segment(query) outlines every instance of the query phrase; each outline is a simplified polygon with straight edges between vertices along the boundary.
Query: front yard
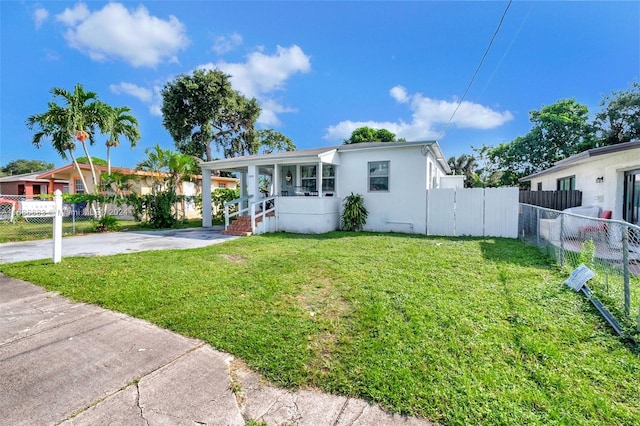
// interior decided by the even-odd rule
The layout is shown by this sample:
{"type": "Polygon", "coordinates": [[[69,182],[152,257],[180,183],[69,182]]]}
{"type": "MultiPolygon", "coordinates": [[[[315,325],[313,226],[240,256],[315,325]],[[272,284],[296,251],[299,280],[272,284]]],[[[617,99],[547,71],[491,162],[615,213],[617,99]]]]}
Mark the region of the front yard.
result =
{"type": "Polygon", "coordinates": [[[362,397],[396,412],[422,416],[443,424],[640,424],[639,353],[615,338],[587,300],[561,285],[566,277],[535,248],[508,239],[459,239],[385,234],[336,232],[319,236],[272,234],[240,239],[202,249],[137,253],[110,257],[64,259],[63,263],[37,262],[0,265],[1,272],[36,283],[79,301],[84,301],[139,317],[183,334],[203,339],[217,348],[236,355],[276,384],[292,387],[314,387],[338,394],[362,397]]]}

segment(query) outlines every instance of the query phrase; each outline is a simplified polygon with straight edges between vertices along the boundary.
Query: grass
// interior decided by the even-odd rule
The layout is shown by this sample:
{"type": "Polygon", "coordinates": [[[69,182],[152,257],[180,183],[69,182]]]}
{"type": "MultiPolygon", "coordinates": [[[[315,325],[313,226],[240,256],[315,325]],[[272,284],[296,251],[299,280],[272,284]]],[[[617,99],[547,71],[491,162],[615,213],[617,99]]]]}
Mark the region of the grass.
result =
{"type": "MultiPolygon", "coordinates": [[[[36,240],[41,239],[52,238],[52,218],[31,218],[16,220],[14,224],[4,220],[0,221],[0,243],[36,240]]],[[[86,217],[75,219],[75,225],[70,217],[63,217],[63,235],[66,236],[84,234],[96,232],[96,221],[86,217]]],[[[128,220],[117,220],[119,231],[129,231],[152,230],[147,223],[128,220]]],[[[179,222],[175,229],[198,227],[202,226],[202,220],[198,218],[179,222]]]]}
{"type": "Polygon", "coordinates": [[[57,265],[42,261],[0,265],[1,272],[40,284],[75,300],[88,302],[139,317],[186,335],[196,337],[237,356],[274,383],[290,387],[312,387],[343,395],[361,397],[395,412],[422,416],[443,424],[541,424],[593,424],[624,425],[640,423],[640,394],[636,380],[640,372],[640,355],[611,334],[590,303],[561,284],[566,277],[535,248],[507,239],[458,239],[386,234],[336,232],[319,236],[276,234],[246,238],[195,250],[148,252],[106,257],[65,259],[57,265]]]}

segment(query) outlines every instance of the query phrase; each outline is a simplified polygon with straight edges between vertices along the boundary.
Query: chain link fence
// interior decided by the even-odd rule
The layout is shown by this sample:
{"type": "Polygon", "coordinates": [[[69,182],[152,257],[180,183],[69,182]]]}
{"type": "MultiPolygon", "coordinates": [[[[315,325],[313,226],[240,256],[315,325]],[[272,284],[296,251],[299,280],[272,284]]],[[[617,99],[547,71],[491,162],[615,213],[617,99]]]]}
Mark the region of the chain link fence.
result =
{"type": "MultiPolygon", "coordinates": [[[[48,238],[52,238],[53,228],[53,219],[55,212],[54,201],[50,199],[28,199],[24,196],[10,195],[0,195],[0,243],[48,238]]],[[[92,232],[95,228],[95,222],[91,213],[87,207],[87,202],[74,204],[64,203],[63,208],[63,235],[67,236],[81,233],[92,232]]]]}
{"type": "MultiPolygon", "coordinates": [[[[640,332],[640,227],[623,221],[598,218],[599,209],[595,207],[591,213],[596,217],[549,209],[526,204],[520,204],[519,217],[519,235],[522,240],[537,246],[557,261],[560,266],[570,272],[582,263],[596,273],[595,277],[588,282],[588,286],[598,298],[629,331],[640,332]]],[[[589,211],[581,208],[580,212],[589,211]]]]}

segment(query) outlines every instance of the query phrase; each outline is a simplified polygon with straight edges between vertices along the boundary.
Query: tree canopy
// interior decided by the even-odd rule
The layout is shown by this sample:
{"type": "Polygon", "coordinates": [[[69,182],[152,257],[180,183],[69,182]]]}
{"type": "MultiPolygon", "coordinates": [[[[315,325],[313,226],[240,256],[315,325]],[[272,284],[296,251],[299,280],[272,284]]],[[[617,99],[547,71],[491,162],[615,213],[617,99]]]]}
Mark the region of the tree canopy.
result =
{"type": "Polygon", "coordinates": [[[163,124],[172,136],[176,147],[181,153],[194,156],[209,161],[213,160],[212,142],[216,144],[225,157],[233,157],[252,152],[252,143],[255,139],[253,129],[261,110],[256,98],[248,99],[232,88],[228,76],[219,70],[195,70],[191,75],[181,74],[174,80],[166,84],[161,92],[163,100],[162,106],[163,124]]]}
{"type": "Polygon", "coordinates": [[[608,145],[631,141],[640,139],[640,84],[635,81],[630,89],[622,91],[613,91],[611,96],[605,95],[600,105],[603,109],[600,113],[596,114],[595,124],[603,141],[603,145],[608,145]]]}
{"type": "Polygon", "coordinates": [[[4,166],[0,168],[0,174],[7,175],[14,175],[38,172],[53,169],[55,164],[48,162],[40,160],[36,160],[18,159],[9,162],[4,166]]]}
{"type": "Polygon", "coordinates": [[[404,139],[397,140],[395,134],[386,129],[376,129],[364,126],[354,130],[351,135],[348,139],[344,140],[343,144],[351,144],[365,142],[389,142],[404,141],[404,139]]]}

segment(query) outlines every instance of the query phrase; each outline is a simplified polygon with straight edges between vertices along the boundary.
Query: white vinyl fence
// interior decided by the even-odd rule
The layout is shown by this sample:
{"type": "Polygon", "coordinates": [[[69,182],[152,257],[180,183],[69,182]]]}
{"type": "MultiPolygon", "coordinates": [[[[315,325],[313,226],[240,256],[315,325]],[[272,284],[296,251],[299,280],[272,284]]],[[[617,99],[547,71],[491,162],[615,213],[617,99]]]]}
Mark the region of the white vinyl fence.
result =
{"type": "Polygon", "coordinates": [[[515,186],[505,188],[479,188],[457,189],[432,189],[427,191],[427,235],[456,236],[485,236],[514,238],[518,237],[519,191],[515,186]]]}

